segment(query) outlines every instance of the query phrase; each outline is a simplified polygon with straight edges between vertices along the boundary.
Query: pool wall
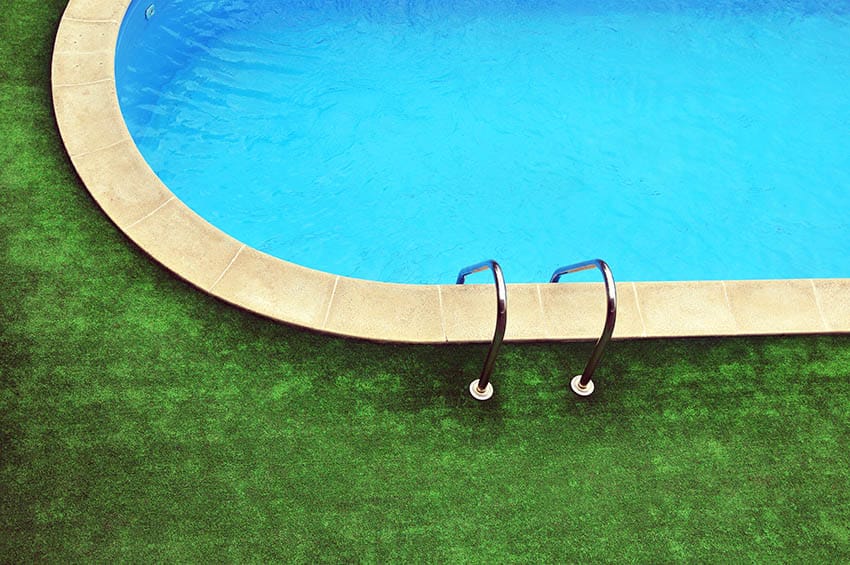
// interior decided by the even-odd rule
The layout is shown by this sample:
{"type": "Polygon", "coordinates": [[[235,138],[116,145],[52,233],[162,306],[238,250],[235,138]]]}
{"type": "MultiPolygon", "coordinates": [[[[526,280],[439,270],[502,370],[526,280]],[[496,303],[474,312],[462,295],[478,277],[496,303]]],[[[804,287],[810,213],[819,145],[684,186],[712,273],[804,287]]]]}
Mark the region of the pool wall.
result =
{"type": "MultiPolygon", "coordinates": [[[[488,341],[493,335],[495,296],[492,284],[442,285],[403,285],[355,279],[309,269],[270,256],[245,245],[206,222],[175,197],[143,160],[124,122],[116,96],[114,62],[119,30],[130,0],[70,0],[59,26],[53,54],[52,83],[55,115],[64,144],[78,175],[98,204],[122,232],[159,263],[198,288],[232,304],[279,321],[327,333],[380,341],[415,343],[455,343],[488,341]]],[[[617,283],[619,310],[614,338],[833,333],[850,333],[850,279],[817,279],[617,283]]],[[[605,319],[605,295],[602,283],[542,284],[508,284],[508,341],[584,340],[597,338],[605,319]]],[[[468,282],[491,283],[488,273],[481,273],[468,282]]],[[[565,250],[564,264],[591,258],[570,256],[565,250]]]]}

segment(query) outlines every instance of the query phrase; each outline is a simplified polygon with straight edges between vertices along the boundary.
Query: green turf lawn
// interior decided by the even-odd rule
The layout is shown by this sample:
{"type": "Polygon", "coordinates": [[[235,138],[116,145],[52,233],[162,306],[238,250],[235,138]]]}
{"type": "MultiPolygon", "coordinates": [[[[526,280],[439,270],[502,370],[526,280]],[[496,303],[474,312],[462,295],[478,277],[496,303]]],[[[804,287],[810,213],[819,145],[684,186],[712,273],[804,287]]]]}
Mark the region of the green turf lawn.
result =
{"type": "Polygon", "coordinates": [[[483,405],[469,399],[464,387],[478,373],[486,348],[389,346],[329,338],[276,324],[226,306],[172,277],[129,243],[101,213],[77,179],[60,143],[51,109],[49,70],[53,37],[64,0],[6,1],[0,21],[0,189],[0,373],[0,562],[163,561],[411,561],[444,562],[735,561],[850,562],[850,337],[834,337],[614,342],[598,373],[596,396],[581,402],[566,391],[567,376],[582,370],[590,344],[505,346],[496,367],[497,397],[483,405]]]}

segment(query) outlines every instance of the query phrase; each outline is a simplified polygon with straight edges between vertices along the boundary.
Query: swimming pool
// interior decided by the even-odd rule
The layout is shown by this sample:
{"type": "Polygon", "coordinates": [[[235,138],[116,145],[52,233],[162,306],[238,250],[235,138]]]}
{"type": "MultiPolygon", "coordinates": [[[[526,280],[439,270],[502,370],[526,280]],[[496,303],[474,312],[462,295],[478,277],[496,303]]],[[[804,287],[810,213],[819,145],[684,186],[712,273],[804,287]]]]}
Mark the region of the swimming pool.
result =
{"type": "Polygon", "coordinates": [[[116,55],[116,81],[123,114],[139,149],[156,172],[181,200],[221,229],[257,249],[312,268],[359,278],[406,283],[450,283],[459,267],[489,256],[499,259],[510,282],[542,282],[567,256],[604,256],[624,280],[688,280],[846,276],[850,222],[850,89],[850,19],[846,3],[640,3],[604,2],[578,7],[574,0],[518,2],[391,2],[385,1],[281,3],[274,0],[218,3],[171,0],[157,2],[155,16],[143,15],[148,2],[135,2],[125,17],[116,55]]]}
{"type": "MultiPolygon", "coordinates": [[[[123,231],[156,259],[201,288],[234,303],[269,316],[325,331],[378,339],[437,342],[487,339],[493,325],[489,307],[480,307],[492,300],[492,289],[456,289],[451,286],[381,284],[306,269],[274,259],[209,225],[178,199],[145,162],[125,126],[116,99],[114,67],[118,31],[129,3],[125,1],[71,0],[57,36],[53,68],[54,102],[59,126],[71,159],[90,192],[123,231]]],[[[677,283],[619,283],[622,314],[614,337],[844,331],[850,326],[845,279],[801,279],[794,281],[716,281],[677,283]]],[[[602,321],[592,303],[599,290],[595,286],[530,284],[510,285],[511,307],[507,339],[560,339],[593,337],[602,321]]],[[[566,249],[559,264],[587,257],[566,249]]]]}

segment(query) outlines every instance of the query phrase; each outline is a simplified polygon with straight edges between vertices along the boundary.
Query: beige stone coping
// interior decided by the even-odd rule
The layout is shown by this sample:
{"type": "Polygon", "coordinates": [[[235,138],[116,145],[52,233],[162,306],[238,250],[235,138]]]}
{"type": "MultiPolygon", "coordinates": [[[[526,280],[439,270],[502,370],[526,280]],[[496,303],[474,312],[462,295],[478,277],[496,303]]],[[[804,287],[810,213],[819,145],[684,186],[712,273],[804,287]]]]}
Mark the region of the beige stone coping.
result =
{"type": "MultiPolygon", "coordinates": [[[[400,285],[354,279],[312,270],[266,255],[228,236],[191,211],[159,179],[139,153],[125,125],[117,100],[113,63],[119,27],[130,0],[71,0],[60,23],[53,57],[52,78],[55,113],[63,141],[80,178],[107,215],[132,240],[164,266],[201,289],[235,305],[280,321],[328,333],[382,341],[418,343],[454,343],[487,341],[492,337],[495,320],[495,300],[493,284],[441,285],[400,285]]],[[[614,338],[829,333],[850,333],[850,279],[797,279],[793,280],[638,283],[617,283],[619,309],[614,338]]],[[[597,339],[605,318],[605,293],[601,283],[559,284],[509,284],[507,340],[516,341],[597,339]]],[[[483,273],[468,282],[492,283],[490,273],[483,273]]]]}

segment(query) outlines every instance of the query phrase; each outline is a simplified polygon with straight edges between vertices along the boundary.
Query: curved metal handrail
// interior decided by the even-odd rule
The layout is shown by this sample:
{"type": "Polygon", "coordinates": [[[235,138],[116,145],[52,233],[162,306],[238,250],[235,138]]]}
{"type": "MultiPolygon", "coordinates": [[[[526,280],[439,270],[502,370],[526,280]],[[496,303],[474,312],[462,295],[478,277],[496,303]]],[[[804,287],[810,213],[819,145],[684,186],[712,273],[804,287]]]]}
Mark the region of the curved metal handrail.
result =
{"type": "Polygon", "coordinates": [[[589,396],[594,391],[594,385],[591,378],[600,361],[606,346],[610,340],[615,326],[617,310],[617,298],[615,282],[609,266],[602,259],[595,259],[557,268],[548,282],[557,283],[563,275],[595,268],[601,271],[603,276],[607,298],[607,310],[605,324],[602,334],[596,343],[583,373],[573,378],[570,384],[572,391],[581,396],[589,396]]]}
{"type": "Polygon", "coordinates": [[[496,326],[493,338],[479,378],[470,383],[469,389],[472,396],[478,400],[487,400],[493,396],[493,387],[490,379],[498,352],[504,337],[507,321],[507,291],[500,265],[495,260],[489,260],[461,269],[455,283],[463,285],[468,275],[489,269],[492,270],[496,291],[497,304],[496,315],[496,326]]]}

